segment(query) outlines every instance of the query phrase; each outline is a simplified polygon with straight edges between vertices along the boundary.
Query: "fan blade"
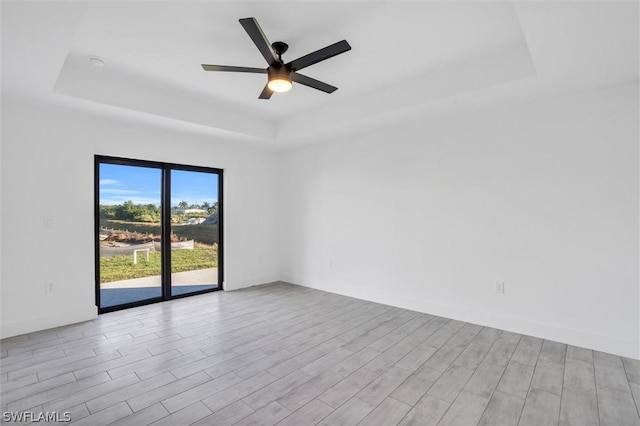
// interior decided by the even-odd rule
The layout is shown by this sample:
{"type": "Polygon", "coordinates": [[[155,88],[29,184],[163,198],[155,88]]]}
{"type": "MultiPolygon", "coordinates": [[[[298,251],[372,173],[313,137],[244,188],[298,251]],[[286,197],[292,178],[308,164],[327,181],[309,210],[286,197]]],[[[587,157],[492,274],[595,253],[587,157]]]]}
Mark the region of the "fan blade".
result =
{"type": "Polygon", "coordinates": [[[346,40],[343,40],[299,58],[288,63],[286,66],[292,70],[296,71],[325,60],[350,50],[352,48],[346,40]]]}
{"type": "Polygon", "coordinates": [[[215,65],[202,64],[202,68],[206,71],[222,71],[233,72],[256,73],[268,73],[266,68],[240,67],[235,66],[215,65]]]}
{"type": "Polygon", "coordinates": [[[270,89],[269,88],[267,83],[264,88],[259,97],[259,99],[270,99],[273,93],[274,92],[270,89]]]}
{"type": "Polygon", "coordinates": [[[255,18],[244,18],[239,20],[239,21],[267,62],[271,66],[278,62],[277,56],[270,43],[257,22],[255,18]]]}
{"type": "Polygon", "coordinates": [[[293,72],[291,78],[294,81],[300,84],[322,91],[328,93],[332,93],[337,90],[337,87],[328,84],[312,78],[295,72],[293,72]]]}

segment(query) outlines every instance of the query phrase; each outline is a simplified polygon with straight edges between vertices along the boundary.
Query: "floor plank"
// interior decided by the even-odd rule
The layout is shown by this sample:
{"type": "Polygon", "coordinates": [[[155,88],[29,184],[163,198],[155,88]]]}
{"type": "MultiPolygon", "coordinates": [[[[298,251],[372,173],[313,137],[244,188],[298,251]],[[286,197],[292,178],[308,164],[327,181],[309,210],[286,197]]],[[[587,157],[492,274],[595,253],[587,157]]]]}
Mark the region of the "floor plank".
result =
{"type": "Polygon", "coordinates": [[[569,388],[564,388],[562,394],[561,407],[559,425],[574,425],[578,426],[582,425],[586,426],[599,424],[597,396],[595,392],[586,391],[569,388]]]}
{"type": "Polygon", "coordinates": [[[522,399],[496,391],[491,398],[480,420],[479,425],[517,425],[521,414],[524,403],[522,399]]]}
{"type": "Polygon", "coordinates": [[[298,426],[306,424],[316,424],[333,412],[333,408],[317,399],[310,402],[278,423],[281,426],[298,426]]]}
{"type": "Polygon", "coordinates": [[[534,388],[532,388],[527,396],[523,411],[519,423],[521,425],[529,426],[542,425],[557,425],[559,420],[561,396],[534,388]]]}
{"type": "Polygon", "coordinates": [[[454,426],[459,425],[470,425],[477,424],[488,404],[489,399],[468,392],[462,391],[438,424],[454,426]]]}
{"type": "Polygon", "coordinates": [[[394,425],[399,423],[402,418],[411,410],[411,406],[389,397],[383,401],[366,417],[358,425],[365,426],[394,425]]]}

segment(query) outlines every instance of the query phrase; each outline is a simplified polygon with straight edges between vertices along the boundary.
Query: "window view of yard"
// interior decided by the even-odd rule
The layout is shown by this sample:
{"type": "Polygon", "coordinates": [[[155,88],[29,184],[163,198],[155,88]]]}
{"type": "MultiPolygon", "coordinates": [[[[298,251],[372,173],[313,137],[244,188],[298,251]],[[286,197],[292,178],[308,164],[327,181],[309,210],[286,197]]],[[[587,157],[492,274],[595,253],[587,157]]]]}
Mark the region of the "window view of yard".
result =
{"type": "MultiPolygon", "coordinates": [[[[193,241],[193,249],[173,250],[172,255],[171,272],[178,272],[217,267],[218,251],[218,224],[205,224],[173,226],[172,242],[185,241],[193,241]]],[[[150,250],[148,262],[146,256],[139,256],[137,263],[133,265],[133,254],[100,257],[100,282],[104,283],[135,278],[141,278],[161,274],[161,252],[154,247],[150,250]]],[[[101,247],[117,247],[136,246],[151,242],[160,243],[160,223],[151,223],[123,221],[100,219],[100,234],[106,238],[101,241],[101,247]]]]}
{"type": "Polygon", "coordinates": [[[162,169],[158,168],[102,163],[100,167],[99,230],[99,276],[101,306],[113,306],[162,296],[163,251],[170,251],[171,279],[171,296],[217,288],[219,249],[218,178],[216,173],[171,170],[171,207],[164,210],[166,214],[170,214],[170,242],[162,242],[162,224],[161,185],[162,169]]]}

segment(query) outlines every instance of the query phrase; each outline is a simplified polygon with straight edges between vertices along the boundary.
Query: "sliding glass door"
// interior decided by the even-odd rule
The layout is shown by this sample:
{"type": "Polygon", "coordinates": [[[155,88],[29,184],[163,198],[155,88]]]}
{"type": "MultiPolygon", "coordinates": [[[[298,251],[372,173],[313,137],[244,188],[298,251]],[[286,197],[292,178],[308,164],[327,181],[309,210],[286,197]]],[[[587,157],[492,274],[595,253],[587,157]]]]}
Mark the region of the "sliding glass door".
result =
{"type": "Polygon", "coordinates": [[[217,288],[219,284],[218,279],[218,258],[219,244],[218,175],[214,173],[184,170],[171,170],[171,242],[172,246],[171,255],[171,295],[180,295],[217,288]]]}
{"type": "Polygon", "coordinates": [[[105,308],[162,298],[162,255],[154,248],[162,246],[161,218],[162,206],[161,190],[162,186],[162,169],[121,164],[99,163],[99,231],[98,235],[100,307],[105,308]]]}
{"type": "Polygon", "coordinates": [[[100,313],[178,297],[217,290],[222,287],[222,170],[216,169],[109,157],[95,156],[96,269],[96,302],[100,313]]]}

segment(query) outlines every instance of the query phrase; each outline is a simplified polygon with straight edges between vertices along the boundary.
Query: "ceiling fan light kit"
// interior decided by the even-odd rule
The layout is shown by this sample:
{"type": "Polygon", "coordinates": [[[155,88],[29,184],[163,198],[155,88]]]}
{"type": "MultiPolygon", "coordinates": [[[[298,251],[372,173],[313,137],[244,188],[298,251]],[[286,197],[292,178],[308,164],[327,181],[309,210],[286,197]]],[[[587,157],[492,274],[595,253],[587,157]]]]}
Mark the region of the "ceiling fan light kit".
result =
{"type": "Polygon", "coordinates": [[[269,65],[266,69],[247,67],[202,64],[204,71],[219,71],[253,73],[267,73],[267,82],[258,99],[269,99],[274,92],[285,92],[290,90],[294,82],[328,93],[332,93],[338,88],[298,73],[299,70],[350,50],[352,48],[347,41],[343,40],[287,63],[282,60],[282,56],[288,49],[288,44],[278,41],[270,44],[255,18],[244,18],[239,21],[269,65]]]}
{"type": "Polygon", "coordinates": [[[292,82],[291,77],[292,72],[286,69],[286,67],[277,68],[273,68],[269,67],[268,70],[268,79],[267,86],[271,91],[280,93],[285,92],[291,90],[292,86],[292,82]]]}

